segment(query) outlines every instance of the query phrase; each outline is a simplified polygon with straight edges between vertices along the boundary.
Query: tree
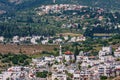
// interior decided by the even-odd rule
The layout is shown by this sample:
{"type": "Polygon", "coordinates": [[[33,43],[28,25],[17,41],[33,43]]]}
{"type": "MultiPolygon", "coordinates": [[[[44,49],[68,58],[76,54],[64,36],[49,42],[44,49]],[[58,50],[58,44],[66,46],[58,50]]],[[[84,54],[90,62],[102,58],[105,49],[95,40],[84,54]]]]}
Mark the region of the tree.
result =
{"type": "Polygon", "coordinates": [[[54,80],[60,80],[56,78],[55,78],[54,80]]]}
{"type": "Polygon", "coordinates": [[[91,68],[90,64],[89,66],[88,64],[88,68],[91,68]]]}
{"type": "Polygon", "coordinates": [[[102,76],[101,75],[100,80],[106,80],[107,78],[107,76],[102,76]]]}
{"type": "Polygon", "coordinates": [[[47,42],[52,43],[53,43],[53,40],[50,40],[47,42]]]}
{"type": "Polygon", "coordinates": [[[73,80],[69,77],[67,77],[67,80],[73,80]]]}
{"type": "Polygon", "coordinates": [[[52,72],[50,72],[49,71],[48,76],[51,76],[52,74],[52,72]]]}
{"type": "Polygon", "coordinates": [[[79,51],[77,46],[76,45],[74,56],[76,61],[76,56],[79,55],[79,51]]]}
{"type": "Polygon", "coordinates": [[[0,70],[0,75],[2,73],[0,70]]]}
{"type": "Polygon", "coordinates": [[[78,55],[79,55],[79,50],[77,46],[76,45],[75,54],[78,55]]]}
{"type": "Polygon", "coordinates": [[[25,65],[29,65],[29,63],[26,59],[23,64],[25,67],[25,65]]]}
{"type": "Polygon", "coordinates": [[[10,80],[9,76],[6,80],[10,80]]]}
{"type": "Polygon", "coordinates": [[[45,78],[47,77],[48,72],[46,71],[42,71],[44,72],[36,72],[36,77],[45,78]]]}
{"type": "Polygon", "coordinates": [[[17,58],[13,58],[12,61],[13,64],[18,64],[18,59],[17,58]]]}

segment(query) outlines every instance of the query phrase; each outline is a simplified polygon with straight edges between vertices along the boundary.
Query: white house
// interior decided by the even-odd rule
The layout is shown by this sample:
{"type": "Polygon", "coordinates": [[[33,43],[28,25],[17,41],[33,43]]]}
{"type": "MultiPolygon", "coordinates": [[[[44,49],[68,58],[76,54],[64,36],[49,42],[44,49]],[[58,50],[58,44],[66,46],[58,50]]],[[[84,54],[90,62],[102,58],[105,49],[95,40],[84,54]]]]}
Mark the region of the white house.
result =
{"type": "Polygon", "coordinates": [[[19,43],[20,41],[19,40],[19,36],[14,36],[13,39],[13,43],[19,43]]]}
{"type": "Polygon", "coordinates": [[[113,61],[111,62],[115,61],[115,58],[113,56],[104,56],[100,57],[100,62],[113,61]]]}
{"type": "Polygon", "coordinates": [[[80,74],[81,78],[80,76],[81,80],[85,80],[85,77],[89,80],[88,77],[89,79],[90,71],[88,70],[84,70],[80,72],[80,74]]]}
{"type": "Polygon", "coordinates": [[[52,76],[52,80],[58,79],[59,80],[67,80],[67,75],[63,73],[53,73],[52,76]]]}
{"type": "Polygon", "coordinates": [[[41,67],[46,66],[47,62],[43,61],[36,63],[37,68],[38,67],[41,67]]]}
{"type": "Polygon", "coordinates": [[[98,66],[98,70],[99,74],[103,76],[104,74],[104,76],[108,76],[109,77],[112,70],[112,69],[111,65],[102,64],[98,66]]]}
{"type": "Polygon", "coordinates": [[[42,40],[41,43],[43,44],[47,44],[49,40],[48,39],[46,40],[42,40]]]}
{"type": "Polygon", "coordinates": [[[120,56],[120,47],[114,51],[114,56],[119,58],[120,56]]]}
{"type": "Polygon", "coordinates": [[[89,58],[86,56],[83,57],[83,62],[89,62],[89,58]]]}
{"type": "Polygon", "coordinates": [[[120,65],[116,65],[115,68],[117,77],[118,76],[120,75],[120,65]]]}
{"type": "Polygon", "coordinates": [[[32,62],[35,63],[37,63],[43,61],[43,58],[34,58],[36,59],[32,58],[32,62]]]}
{"type": "Polygon", "coordinates": [[[64,36],[64,39],[67,40],[70,38],[68,36],[64,36]]]}
{"type": "Polygon", "coordinates": [[[87,68],[89,64],[86,62],[82,62],[81,67],[82,68],[87,68]]]}
{"type": "Polygon", "coordinates": [[[76,42],[76,37],[72,37],[70,41],[68,42],[76,42]]]}
{"type": "Polygon", "coordinates": [[[110,46],[108,47],[102,47],[102,51],[104,51],[108,54],[111,54],[112,52],[112,47],[110,46]]]}
{"type": "Polygon", "coordinates": [[[23,67],[21,66],[13,66],[15,67],[8,68],[8,71],[14,72],[18,72],[22,70],[23,67]]]}
{"type": "Polygon", "coordinates": [[[7,80],[7,78],[10,78],[12,73],[13,72],[3,72],[2,75],[2,79],[0,80],[7,80]]]}
{"type": "Polygon", "coordinates": [[[63,56],[59,56],[55,57],[55,58],[57,62],[61,62],[63,60],[63,56]]]}
{"type": "Polygon", "coordinates": [[[80,80],[80,71],[75,71],[73,75],[73,80],[80,80]]]}
{"type": "Polygon", "coordinates": [[[66,70],[65,66],[61,64],[57,65],[54,64],[52,67],[52,72],[64,72],[66,70]]]}
{"type": "Polygon", "coordinates": [[[100,50],[98,54],[99,54],[99,59],[101,56],[105,56],[106,55],[106,51],[104,51],[100,50]]]}
{"type": "Polygon", "coordinates": [[[99,58],[103,56],[112,54],[112,50],[111,46],[107,47],[102,47],[102,51],[101,49],[98,54],[99,54],[99,58]]]}
{"type": "Polygon", "coordinates": [[[0,42],[4,42],[4,37],[2,35],[0,38],[0,42]]]}
{"type": "Polygon", "coordinates": [[[26,78],[27,72],[23,71],[24,72],[17,71],[19,72],[4,72],[2,73],[2,77],[1,78],[3,79],[0,79],[1,80],[7,80],[9,78],[11,80],[25,80],[26,78]]]}
{"type": "Polygon", "coordinates": [[[66,54],[64,56],[66,61],[74,60],[74,54],[72,52],[68,51],[64,53],[66,54]]]}
{"type": "Polygon", "coordinates": [[[85,41],[87,39],[83,36],[80,36],[76,38],[76,41],[85,41]]]}
{"type": "Polygon", "coordinates": [[[33,44],[37,44],[36,40],[37,39],[33,38],[29,41],[33,44]]]}
{"type": "Polygon", "coordinates": [[[55,40],[52,42],[58,44],[61,43],[63,40],[59,38],[55,40]]]}
{"type": "Polygon", "coordinates": [[[48,61],[52,61],[56,59],[52,56],[49,57],[45,57],[45,59],[43,60],[48,61]]]}

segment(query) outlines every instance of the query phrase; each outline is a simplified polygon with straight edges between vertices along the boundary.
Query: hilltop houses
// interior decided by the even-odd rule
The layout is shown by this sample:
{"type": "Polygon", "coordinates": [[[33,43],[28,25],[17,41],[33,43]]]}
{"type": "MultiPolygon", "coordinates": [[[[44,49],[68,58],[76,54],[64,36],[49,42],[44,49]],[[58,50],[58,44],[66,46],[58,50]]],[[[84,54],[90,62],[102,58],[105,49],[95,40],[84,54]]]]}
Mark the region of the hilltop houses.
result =
{"type": "MultiPolygon", "coordinates": [[[[64,10],[64,11],[71,10],[81,10],[82,8],[86,8],[87,6],[76,5],[68,4],[56,4],[54,5],[46,5],[48,6],[43,5],[40,7],[36,9],[38,14],[41,15],[52,13],[59,13],[64,10]]],[[[55,1],[56,0],[54,0],[54,1],[55,1]]],[[[74,14],[75,14],[75,13],[74,12],[74,14]]]]}

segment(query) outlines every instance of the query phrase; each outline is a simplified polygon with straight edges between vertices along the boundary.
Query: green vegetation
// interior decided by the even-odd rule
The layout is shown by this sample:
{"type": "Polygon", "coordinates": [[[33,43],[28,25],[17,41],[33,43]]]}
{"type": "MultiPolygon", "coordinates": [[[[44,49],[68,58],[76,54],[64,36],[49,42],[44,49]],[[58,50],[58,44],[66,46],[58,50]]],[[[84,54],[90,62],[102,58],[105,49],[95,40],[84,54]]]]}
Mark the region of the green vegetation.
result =
{"type": "Polygon", "coordinates": [[[45,78],[47,77],[48,72],[46,71],[42,71],[44,72],[36,72],[36,77],[45,78]]]}
{"type": "Polygon", "coordinates": [[[7,54],[0,54],[1,60],[1,62],[5,64],[8,63],[8,66],[17,65],[21,65],[26,66],[24,65],[29,65],[29,64],[31,60],[29,59],[32,59],[28,56],[24,54],[15,54],[9,53],[7,54]]]}
{"type": "Polygon", "coordinates": [[[73,80],[71,78],[67,77],[67,80],[73,80]]]}
{"type": "MultiPolygon", "coordinates": [[[[65,32],[83,34],[86,36],[93,37],[95,33],[100,34],[108,34],[119,33],[120,31],[120,29],[119,28],[115,28],[113,27],[120,23],[120,13],[118,12],[112,13],[109,11],[102,12],[100,15],[98,11],[100,9],[96,8],[92,8],[90,7],[81,9],[81,11],[73,10],[62,11],[60,15],[60,13],[49,14],[41,16],[38,15],[35,8],[42,5],[43,4],[52,4],[52,0],[51,1],[47,0],[19,0],[23,2],[16,4],[18,2],[12,3],[11,3],[7,0],[1,0],[0,3],[0,4],[4,4],[4,8],[3,6],[0,6],[1,10],[5,10],[4,9],[8,12],[6,14],[0,15],[0,36],[4,36],[5,37],[10,38],[17,35],[20,36],[28,36],[37,35],[52,36],[57,34],[58,33],[63,33],[65,32]],[[78,23],[78,26],[75,28],[62,28],[60,27],[64,24],[69,24],[69,23],[73,24],[74,23],[78,23]],[[98,20],[99,15],[100,16],[104,17],[102,21],[98,20]],[[84,30],[83,31],[83,27],[85,27],[88,29],[84,30]],[[112,25],[108,25],[107,23],[112,23],[112,25]],[[73,13],[78,13],[75,15],[73,15],[73,13]],[[82,15],[85,18],[83,19],[82,20],[82,15]],[[87,17],[88,14],[91,17],[87,17]],[[118,18],[116,18],[112,15],[114,15],[118,18]],[[98,26],[92,26],[95,25],[96,25],[98,26]],[[9,10],[13,9],[12,10],[12,11],[9,10]],[[99,25],[96,24],[101,24],[99,25]],[[84,12],[85,11],[87,12],[84,12]]],[[[118,7],[119,3],[119,1],[117,0],[116,1],[112,0],[108,1],[104,4],[102,3],[106,2],[103,0],[100,1],[96,0],[77,0],[73,2],[72,0],[57,0],[57,3],[79,3],[85,5],[87,5],[98,6],[102,4],[102,7],[108,8],[108,6],[111,10],[110,6],[112,6],[112,8],[118,7]],[[115,7],[113,7],[113,3],[114,4],[116,4],[115,7]],[[94,3],[95,1],[96,5],[94,3]],[[111,3],[112,5],[110,5],[111,3]],[[106,4],[108,5],[105,5],[106,4]]]]}
{"type": "MultiPolygon", "coordinates": [[[[113,37],[106,39],[97,39],[87,38],[87,40],[83,42],[78,43],[76,44],[77,43],[72,43],[67,45],[63,45],[63,52],[69,50],[75,53],[79,53],[80,51],[89,52],[88,56],[96,56],[101,48],[104,46],[111,46],[109,45],[113,46],[116,46],[120,44],[120,35],[118,34],[119,35],[114,35],[113,37]],[[77,45],[77,49],[76,47],[77,45]]],[[[116,47],[112,47],[114,48],[116,47]]]]}
{"type": "Polygon", "coordinates": [[[60,80],[56,78],[55,78],[54,80],[60,80]]]}
{"type": "Polygon", "coordinates": [[[108,78],[105,76],[101,76],[100,79],[102,80],[106,80],[108,78]]]}
{"type": "Polygon", "coordinates": [[[0,75],[2,73],[0,70],[0,75]]]}
{"type": "Polygon", "coordinates": [[[71,80],[73,76],[72,74],[67,72],[68,71],[65,71],[66,74],[71,80]]]}
{"type": "Polygon", "coordinates": [[[41,4],[48,4],[48,3],[50,4],[52,2],[52,0],[50,1],[50,0],[17,0],[17,1],[15,1],[13,0],[14,2],[12,3],[12,2],[10,2],[9,0],[0,0],[0,4],[2,4],[2,6],[0,6],[0,9],[5,10],[8,12],[8,14],[14,13],[14,12],[12,12],[12,11],[16,11],[16,10],[25,10],[26,9],[34,8],[34,7],[40,6],[41,4]],[[13,10],[11,11],[11,10],[13,10]]]}

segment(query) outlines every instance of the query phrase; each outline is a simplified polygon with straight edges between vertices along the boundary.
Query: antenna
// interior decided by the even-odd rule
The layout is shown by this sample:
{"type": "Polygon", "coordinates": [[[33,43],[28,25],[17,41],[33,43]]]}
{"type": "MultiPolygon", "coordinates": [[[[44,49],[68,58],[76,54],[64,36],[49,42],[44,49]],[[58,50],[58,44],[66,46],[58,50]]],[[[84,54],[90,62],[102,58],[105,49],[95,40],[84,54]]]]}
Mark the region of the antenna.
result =
{"type": "Polygon", "coordinates": [[[56,0],[53,0],[53,3],[56,3],[56,0]]]}

